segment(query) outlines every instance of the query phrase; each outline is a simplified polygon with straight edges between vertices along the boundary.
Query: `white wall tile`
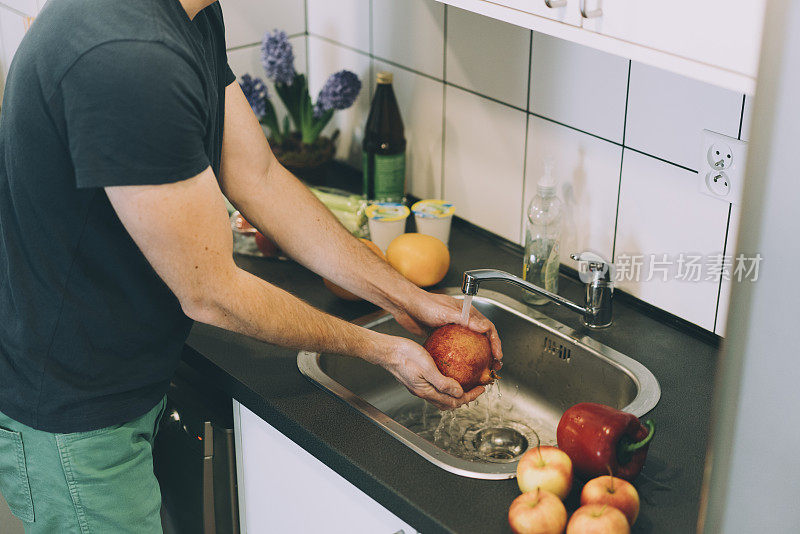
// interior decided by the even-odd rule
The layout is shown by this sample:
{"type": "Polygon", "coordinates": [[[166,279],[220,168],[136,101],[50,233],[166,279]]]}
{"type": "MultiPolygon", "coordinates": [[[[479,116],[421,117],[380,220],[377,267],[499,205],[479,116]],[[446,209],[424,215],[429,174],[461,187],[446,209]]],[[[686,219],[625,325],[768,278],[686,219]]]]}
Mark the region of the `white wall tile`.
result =
{"type": "Polygon", "coordinates": [[[629,60],[543,34],[534,32],[532,48],[531,91],[531,110],[538,114],[616,142],[621,142],[623,137],[626,96],[629,60]]]}
{"type": "MultiPolygon", "coordinates": [[[[537,184],[543,172],[545,161],[549,158],[554,162],[553,175],[558,182],[558,195],[564,204],[561,244],[561,262],[578,268],[569,258],[569,254],[590,251],[598,253],[610,262],[612,255],[622,148],[614,144],[537,117],[531,117],[529,125],[525,188],[525,210],[523,214],[523,226],[527,219],[527,207],[537,191],[537,184]]],[[[524,225],[520,242],[524,245],[524,225]]]]}
{"type": "Polygon", "coordinates": [[[370,52],[370,39],[369,0],[307,0],[308,12],[308,29],[310,33],[324,37],[365,52],[370,52]]]}
{"type": "Polygon", "coordinates": [[[0,8],[1,10],[3,5],[17,11],[22,14],[30,16],[35,16],[38,12],[40,6],[37,4],[37,0],[0,0],[0,8]]]}
{"type": "Polygon", "coordinates": [[[228,48],[260,42],[265,32],[277,29],[284,31],[289,35],[305,32],[305,6],[303,0],[221,0],[226,29],[226,40],[228,48]]]}
{"type": "Polygon", "coordinates": [[[691,169],[697,169],[699,148],[702,138],[702,130],[707,129],[736,138],[738,134],[742,102],[742,94],[737,93],[649,66],[634,62],[631,69],[625,145],[691,169]]]}
{"type": "Polygon", "coordinates": [[[456,215],[516,243],[520,236],[526,113],[519,111],[448,85],[446,89],[446,110],[444,198],[456,204],[456,215]]]}
{"type": "MultiPolygon", "coordinates": [[[[229,65],[239,80],[244,73],[260,78],[267,84],[269,92],[280,120],[285,114],[285,108],[278,97],[273,84],[265,75],[261,60],[260,45],[254,45],[228,52],[229,65]]],[[[290,39],[295,57],[295,68],[298,72],[307,73],[306,58],[306,39],[303,35],[290,39]]]]}
{"type": "Polygon", "coordinates": [[[741,140],[749,142],[752,125],[754,96],[746,95],[744,102],[741,130],[741,140]]]}
{"type": "Polygon", "coordinates": [[[616,242],[615,261],[618,270],[625,256],[644,255],[646,260],[639,281],[619,281],[617,287],[645,301],[709,330],[713,330],[719,284],[717,280],[706,280],[706,266],[710,256],[722,254],[728,213],[728,204],[700,193],[697,184],[698,174],[626,149],[624,153],[616,242]],[[681,253],[687,255],[704,255],[703,271],[700,282],[676,280],[676,265],[672,266],[665,282],[659,274],[649,281],[649,255],[654,254],[661,260],[661,255],[668,254],[668,260],[675,262],[681,253]]]}
{"type": "Polygon", "coordinates": [[[406,163],[406,191],[419,198],[441,198],[442,119],[444,94],[442,83],[384,63],[376,60],[375,65],[376,72],[383,70],[391,71],[394,75],[393,89],[396,96],[404,124],[405,136],[407,140],[406,163]]]}
{"type": "Polygon", "coordinates": [[[388,60],[440,79],[443,77],[444,25],[444,4],[434,0],[373,0],[373,52],[376,57],[388,60]]]}
{"type": "Polygon", "coordinates": [[[337,148],[336,158],[345,161],[360,170],[362,164],[361,159],[364,126],[366,122],[371,101],[370,84],[372,77],[371,60],[368,56],[310,35],[309,40],[309,82],[311,98],[315,101],[320,90],[330,75],[342,69],[347,69],[358,75],[362,82],[361,92],[353,106],[346,110],[336,112],[331,122],[322,133],[330,136],[337,128],[340,132],[337,148]]]}
{"type": "Polygon", "coordinates": [[[527,104],[530,31],[513,25],[455,8],[448,8],[447,23],[446,77],[447,81],[518,107],[525,109],[527,104]]]}

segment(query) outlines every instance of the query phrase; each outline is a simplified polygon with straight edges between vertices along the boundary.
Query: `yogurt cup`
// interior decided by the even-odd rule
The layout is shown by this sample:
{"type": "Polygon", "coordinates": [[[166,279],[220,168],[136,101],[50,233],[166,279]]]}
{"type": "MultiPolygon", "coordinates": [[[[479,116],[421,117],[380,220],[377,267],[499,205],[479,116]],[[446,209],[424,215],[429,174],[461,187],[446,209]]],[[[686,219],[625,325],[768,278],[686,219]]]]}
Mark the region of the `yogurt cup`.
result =
{"type": "Polygon", "coordinates": [[[418,232],[424,234],[429,235],[438,239],[446,245],[448,244],[452,218],[455,211],[454,205],[444,200],[430,199],[425,200],[421,200],[412,205],[411,210],[414,214],[418,232]]]}
{"type": "Polygon", "coordinates": [[[369,205],[366,210],[371,240],[385,253],[390,243],[397,237],[405,233],[406,220],[410,213],[409,208],[399,203],[390,203],[380,202],[369,205]]]}

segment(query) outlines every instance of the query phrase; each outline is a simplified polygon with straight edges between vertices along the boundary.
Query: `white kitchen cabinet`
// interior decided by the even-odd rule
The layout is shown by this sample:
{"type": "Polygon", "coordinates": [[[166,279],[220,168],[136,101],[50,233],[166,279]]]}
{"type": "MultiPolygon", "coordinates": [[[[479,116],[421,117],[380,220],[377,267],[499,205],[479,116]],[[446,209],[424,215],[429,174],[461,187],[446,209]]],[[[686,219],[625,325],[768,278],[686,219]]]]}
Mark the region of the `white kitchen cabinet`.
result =
{"type": "Polygon", "coordinates": [[[594,10],[596,15],[583,20],[583,28],[615,38],[750,76],[756,77],[765,4],[763,0],[642,0],[581,0],[586,13],[591,15],[594,10]]]}
{"type": "Polygon", "coordinates": [[[234,401],[234,416],[241,527],[243,534],[269,534],[277,532],[343,534],[417,534],[414,529],[245,407],[234,401]]]}
{"type": "Polygon", "coordinates": [[[584,45],[742,93],[754,94],[766,0],[567,0],[564,7],[548,8],[544,0],[438,0],[449,5],[584,45]]]}
{"type": "Polygon", "coordinates": [[[493,3],[526,13],[529,13],[550,19],[580,27],[582,16],[581,18],[579,7],[579,0],[498,0],[493,3]]]}

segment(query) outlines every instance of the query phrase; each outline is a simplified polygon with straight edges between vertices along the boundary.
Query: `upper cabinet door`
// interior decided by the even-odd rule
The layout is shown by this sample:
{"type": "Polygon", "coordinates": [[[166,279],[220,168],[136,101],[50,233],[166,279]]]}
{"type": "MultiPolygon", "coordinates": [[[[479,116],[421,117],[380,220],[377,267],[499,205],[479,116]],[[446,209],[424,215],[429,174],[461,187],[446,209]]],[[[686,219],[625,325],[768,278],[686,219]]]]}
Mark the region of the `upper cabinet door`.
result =
{"type": "Polygon", "coordinates": [[[725,69],[751,77],[756,77],[766,0],[578,0],[583,28],[633,43],[725,69]]]}
{"type": "Polygon", "coordinates": [[[579,7],[579,0],[499,0],[494,3],[517,10],[552,19],[577,26],[581,26],[581,19],[579,7]]]}

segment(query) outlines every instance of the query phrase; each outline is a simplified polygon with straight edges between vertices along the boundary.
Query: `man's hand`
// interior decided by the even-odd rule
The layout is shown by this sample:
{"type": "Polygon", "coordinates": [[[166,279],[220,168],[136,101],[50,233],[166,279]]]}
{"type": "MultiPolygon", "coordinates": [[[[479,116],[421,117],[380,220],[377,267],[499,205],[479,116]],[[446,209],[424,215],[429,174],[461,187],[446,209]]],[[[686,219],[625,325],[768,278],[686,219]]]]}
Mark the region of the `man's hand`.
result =
{"type": "Polygon", "coordinates": [[[426,333],[423,327],[436,328],[450,323],[463,324],[474,331],[487,335],[490,341],[495,362],[493,369],[497,370],[501,367],[502,351],[501,342],[494,324],[472,306],[467,323],[462,322],[462,311],[463,301],[446,295],[431,293],[421,290],[407,297],[405,306],[393,312],[394,317],[404,328],[415,334],[422,335],[426,333]]]}
{"type": "Polygon", "coordinates": [[[413,394],[430,402],[441,410],[450,410],[472,401],[482,394],[485,390],[482,385],[464,393],[458,382],[441,374],[427,351],[422,347],[411,340],[400,337],[391,337],[388,348],[388,352],[382,361],[377,362],[389,371],[413,394]]]}

